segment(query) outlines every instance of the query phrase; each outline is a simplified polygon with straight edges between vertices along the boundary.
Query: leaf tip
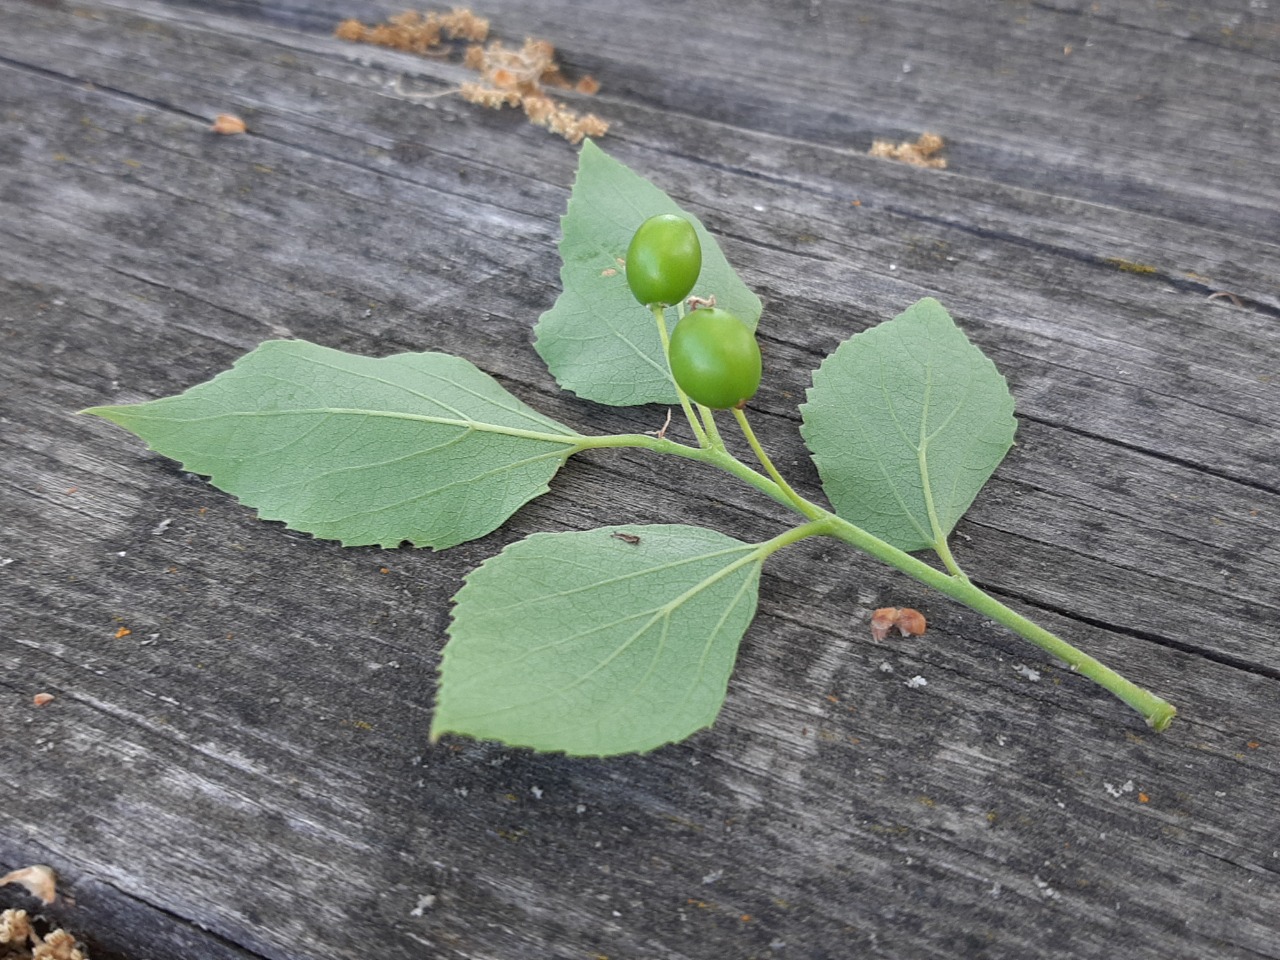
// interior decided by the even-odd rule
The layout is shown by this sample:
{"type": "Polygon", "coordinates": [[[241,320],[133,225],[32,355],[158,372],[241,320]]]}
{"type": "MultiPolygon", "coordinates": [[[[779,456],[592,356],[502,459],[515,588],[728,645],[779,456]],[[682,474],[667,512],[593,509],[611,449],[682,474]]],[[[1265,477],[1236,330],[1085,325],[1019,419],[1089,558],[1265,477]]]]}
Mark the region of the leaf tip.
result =
{"type": "Polygon", "coordinates": [[[84,415],[95,416],[116,423],[120,423],[121,411],[126,410],[129,405],[101,405],[83,409],[75,412],[77,416],[84,416],[84,415]]]}
{"type": "Polygon", "coordinates": [[[919,317],[937,321],[943,321],[954,326],[956,322],[945,306],[937,298],[930,296],[925,296],[911,305],[895,319],[911,316],[919,317]]]}

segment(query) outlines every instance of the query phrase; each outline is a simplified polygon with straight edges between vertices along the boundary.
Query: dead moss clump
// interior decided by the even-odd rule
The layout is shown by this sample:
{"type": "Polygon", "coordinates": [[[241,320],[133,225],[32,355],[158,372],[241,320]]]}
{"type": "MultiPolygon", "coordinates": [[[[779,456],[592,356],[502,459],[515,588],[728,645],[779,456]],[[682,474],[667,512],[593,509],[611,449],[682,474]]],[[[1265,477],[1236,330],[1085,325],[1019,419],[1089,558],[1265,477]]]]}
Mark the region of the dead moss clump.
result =
{"type": "Polygon", "coordinates": [[[86,953],[77,945],[73,936],[62,929],[56,929],[42,937],[33,927],[25,910],[7,909],[0,916],[0,959],[5,960],[88,960],[86,953]]]}
{"type": "Polygon", "coordinates": [[[499,39],[486,42],[491,23],[466,8],[455,8],[447,14],[409,11],[390,18],[386,23],[368,26],[355,19],[341,22],[335,31],[336,37],[424,55],[434,53],[446,40],[470,42],[463,55],[463,65],[481,74],[479,80],[462,84],[457,91],[467,101],[496,110],[506,106],[521,108],[530,122],[544,127],[576,144],[586,136],[597,137],[605,135],[609,124],[593,114],[581,114],[549,96],[548,89],[574,90],[587,96],[598,92],[599,82],[588,75],[571,84],[556,62],[553,44],[529,37],[519,49],[507,48],[499,39]]]}
{"type": "Polygon", "coordinates": [[[868,152],[870,156],[892,160],[926,168],[943,169],[947,168],[947,159],[938,155],[944,147],[944,141],[938,134],[925,132],[915,142],[909,141],[894,144],[891,140],[875,140],[868,152]]]}
{"type": "Polygon", "coordinates": [[[367,26],[355,19],[348,19],[339,24],[334,35],[348,41],[369,43],[403,51],[424,54],[438,46],[446,39],[482,41],[487,38],[490,25],[488,20],[477,16],[467,8],[456,8],[448,13],[407,11],[392,17],[385,23],[367,26]]]}

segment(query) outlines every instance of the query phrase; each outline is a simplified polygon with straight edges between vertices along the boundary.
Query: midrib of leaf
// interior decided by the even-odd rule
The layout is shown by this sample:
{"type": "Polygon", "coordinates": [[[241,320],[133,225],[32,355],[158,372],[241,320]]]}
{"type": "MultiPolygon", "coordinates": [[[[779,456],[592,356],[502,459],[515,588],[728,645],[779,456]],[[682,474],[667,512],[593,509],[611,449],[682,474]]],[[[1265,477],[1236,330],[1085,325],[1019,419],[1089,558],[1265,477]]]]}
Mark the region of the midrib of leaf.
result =
{"type": "MultiPolygon", "coordinates": [[[[183,423],[200,423],[239,418],[264,418],[298,416],[353,416],[403,420],[455,427],[472,432],[493,433],[531,440],[575,446],[585,438],[578,433],[552,434],[478,421],[465,417],[461,419],[403,412],[355,408],[329,407],[316,407],[269,411],[233,411],[201,417],[189,417],[182,419],[183,423]]],[[[173,416],[151,416],[141,413],[130,413],[129,418],[137,422],[150,421],[166,422],[174,420],[173,416]]],[[[85,413],[95,413],[112,408],[89,408],[85,413]]],[[[433,401],[441,406],[449,406],[433,401]]]]}
{"type": "MultiPolygon", "coordinates": [[[[723,627],[725,621],[739,605],[752,582],[748,576],[743,582],[712,631],[708,635],[699,659],[699,668],[697,678],[700,681],[706,665],[706,661],[715,639],[723,627]]],[[[662,636],[651,657],[646,673],[634,684],[637,688],[642,687],[649,679],[660,660],[667,641],[670,622],[670,610],[663,615],[664,622],[662,636]]],[[[611,719],[631,708],[626,699],[619,697],[615,709],[598,717],[601,721],[611,719]]],[[[605,661],[598,665],[596,669],[601,669],[628,646],[642,635],[642,630],[605,661]]],[[[561,696],[578,684],[574,683],[549,694],[544,700],[554,696],[561,696]]],[[[697,684],[690,684],[681,705],[686,704],[697,684]]],[[[555,733],[560,731],[549,731],[555,733]]]]}
{"type": "MultiPolygon", "coordinates": [[[[889,472],[882,459],[877,458],[877,463],[904,515],[910,519],[912,525],[921,536],[931,540],[937,549],[939,544],[945,545],[945,536],[936,508],[932,482],[928,466],[928,449],[930,441],[946,429],[965,404],[973,385],[973,376],[969,377],[964,393],[951,412],[932,430],[928,430],[933,384],[934,363],[931,355],[925,362],[925,380],[918,441],[913,443],[907,434],[899,418],[885,379],[886,371],[882,366],[880,373],[880,388],[885,401],[885,407],[904,443],[915,450],[930,529],[926,531],[916,520],[915,516],[905,502],[898,486],[892,482],[889,472]]],[[[953,484],[959,481],[958,475],[953,484]]]]}
{"type": "MultiPolygon", "coordinates": [[[[709,633],[699,658],[698,681],[702,677],[711,648],[725,621],[736,609],[751,585],[751,578],[747,577],[742,583],[715,626],[709,633]]],[[[663,613],[663,632],[659,643],[654,651],[645,674],[635,685],[638,689],[648,681],[660,660],[667,641],[671,614],[676,607],[672,607],[663,613]]],[[[600,719],[611,719],[629,708],[624,698],[619,698],[615,709],[603,715],[600,719]]],[[[747,562],[758,557],[747,557],[721,572],[725,576],[747,562]]],[[[697,684],[690,684],[681,704],[687,703],[697,684]]],[[[704,589],[723,577],[719,576],[704,581],[697,589],[704,589]]],[[[625,646],[619,648],[612,657],[600,664],[597,669],[602,668],[610,661],[623,652],[625,646]]],[[[626,647],[643,635],[643,631],[627,642],[626,647]]],[[[569,686],[556,693],[562,693],[573,688],[569,686]]],[[[680,598],[683,603],[693,595],[680,598]]]]}
{"type": "MultiPolygon", "coordinates": [[[[468,716],[473,719],[491,717],[560,697],[584,683],[626,651],[661,620],[664,626],[647,671],[635,686],[641,686],[649,678],[665,647],[671,615],[691,599],[746,565],[763,559],[760,545],[748,545],[644,569],[636,573],[597,582],[589,587],[543,595],[530,602],[541,602],[550,598],[566,597],[582,591],[669,569],[674,569],[691,562],[699,562],[746,549],[748,554],[704,578],[677,597],[649,611],[641,611],[525,651],[521,656],[501,665],[503,670],[538,654],[647,615],[646,622],[589,670],[575,677],[572,682],[549,691],[539,698],[468,716]]],[[[700,671],[704,666],[709,649],[725,620],[737,606],[749,583],[748,577],[709,635],[699,659],[700,671]]],[[[472,685],[481,680],[482,676],[472,678],[472,685]]],[[[504,609],[513,610],[524,604],[518,604],[504,609]]]]}
{"type": "MultiPolygon", "coordinates": [[[[357,464],[320,470],[314,476],[318,478],[325,478],[353,472],[364,472],[410,461],[416,458],[435,454],[464,442],[472,431],[466,430],[431,446],[413,450],[399,456],[380,461],[357,464]]],[[[293,485],[293,480],[279,483],[272,483],[256,487],[242,487],[242,494],[251,494],[284,488],[293,485]]],[[[310,435],[310,431],[271,451],[261,451],[256,456],[277,455],[300,442],[310,435]]],[[[429,488],[433,490],[445,489],[455,484],[451,483],[440,487],[429,488]]],[[[528,458],[520,463],[538,459],[548,454],[543,454],[536,458],[528,458]]],[[[560,456],[560,451],[554,451],[549,455],[560,456]]],[[[485,476],[498,471],[490,471],[480,476],[485,476]]],[[[407,498],[403,503],[415,498],[407,498]]],[[[365,511],[371,513],[377,511],[365,511]]]]}
{"type": "MultiPolygon", "coordinates": [[[[932,497],[924,459],[925,439],[924,435],[925,415],[921,419],[921,441],[919,445],[913,444],[899,418],[885,379],[886,367],[880,366],[880,386],[885,406],[903,443],[917,451],[917,461],[920,466],[928,513],[933,526],[933,541],[937,542],[937,521],[932,505],[932,497]]],[[[894,480],[882,457],[876,457],[876,463],[901,512],[921,536],[927,539],[930,533],[922,528],[916,519],[915,513],[908,505],[899,486],[894,480]]],[[[928,398],[932,385],[932,359],[927,364],[925,412],[927,413],[928,398]]],[[[866,445],[873,448],[863,428],[859,427],[866,445]]]]}
{"type": "MultiPolygon", "coordinates": [[[[921,419],[918,460],[927,512],[933,537],[934,549],[950,564],[946,536],[936,510],[932,483],[928,466],[927,452],[930,441],[944,431],[965,406],[974,385],[974,377],[971,370],[965,386],[964,391],[952,410],[932,432],[926,432],[931,405],[933,381],[933,359],[931,355],[926,365],[925,394],[921,419]]],[[[953,478],[951,496],[954,501],[954,485],[959,482],[959,473],[953,478]]]]}
{"type": "MultiPolygon", "coordinates": [[[[409,367],[410,373],[415,376],[420,376],[453,388],[486,404],[543,426],[545,422],[535,412],[515,406],[509,406],[490,396],[479,392],[454,380],[432,373],[420,371],[409,367]]],[[[357,375],[365,380],[374,382],[450,411],[460,420],[469,421],[465,414],[451,405],[403,384],[382,377],[362,373],[357,375]]],[[[350,370],[315,357],[298,357],[305,363],[347,375],[354,373],[350,370]]],[[[283,381],[301,387],[305,386],[279,377],[283,381]]]]}
{"type": "MultiPolygon", "coordinates": [[[[668,616],[699,593],[708,588],[749,563],[761,561],[765,555],[761,545],[749,546],[747,554],[720,570],[715,574],[704,579],[673,600],[663,605],[663,615],[668,616]]],[[[718,553],[705,555],[706,559],[722,554],[718,553]]],[[[730,553],[735,551],[723,551],[723,553],[730,553]]]]}
{"type": "Polygon", "coordinates": [[[928,466],[927,450],[930,440],[939,433],[954,416],[960,404],[938,428],[931,433],[927,432],[933,385],[933,361],[931,356],[926,363],[925,380],[925,389],[920,422],[920,434],[917,449],[917,460],[921,476],[924,499],[935,548],[946,540],[938,518],[928,466]]]}

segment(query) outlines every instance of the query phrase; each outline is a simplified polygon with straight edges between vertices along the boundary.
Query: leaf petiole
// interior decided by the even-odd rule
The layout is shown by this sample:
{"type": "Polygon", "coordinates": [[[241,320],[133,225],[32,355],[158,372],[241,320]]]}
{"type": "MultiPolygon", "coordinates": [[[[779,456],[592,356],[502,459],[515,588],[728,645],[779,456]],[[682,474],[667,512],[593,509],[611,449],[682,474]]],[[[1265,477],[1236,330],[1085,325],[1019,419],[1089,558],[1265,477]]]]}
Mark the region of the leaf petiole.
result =
{"type": "Polygon", "coordinates": [[[969,578],[959,566],[955,560],[949,548],[945,535],[939,537],[935,544],[934,549],[951,576],[959,580],[968,582],[969,578]]]}
{"type": "Polygon", "coordinates": [[[802,497],[794,490],[777,469],[757,438],[748,420],[744,409],[735,406],[732,411],[748,443],[768,475],[786,496],[792,506],[805,516],[816,518],[822,511],[818,507],[802,497]]]}
{"type": "MultiPolygon", "coordinates": [[[[687,419],[700,446],[705,448],[712,444],[706,431],[695,414],[689,399],[672,377],[672,385],[676,392],[687,419]]],[[[655,318],[665,360],[669,353],[669,335],[666,327],[665,308],[660,304],[651,304],[651,309],[655,318]]]]}
{"type": "Polygon", "coordinates": [[[706,429],[711,446],[721,450],[725,450],[725,445],[714,419],[714,410],[701,404],[694,404],[702,419],[706,429]]]}
{"type": "Polygon", "coordinates": [[[830,535],[832,531],[826,516],[795,526],[772,538],[756,545],[756,549],[752,555],[762,561],[774,553],[783,548],[799,541],[813,536],[830,535]]]}

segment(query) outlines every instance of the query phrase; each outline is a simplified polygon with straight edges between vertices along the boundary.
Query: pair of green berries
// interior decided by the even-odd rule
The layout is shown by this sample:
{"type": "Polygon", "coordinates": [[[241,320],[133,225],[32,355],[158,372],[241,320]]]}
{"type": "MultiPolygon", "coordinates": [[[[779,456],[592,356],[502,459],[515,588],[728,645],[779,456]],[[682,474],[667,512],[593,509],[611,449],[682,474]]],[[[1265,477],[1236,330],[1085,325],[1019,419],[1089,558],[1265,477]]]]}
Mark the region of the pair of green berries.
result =
{"type": "MultiPolygon", "coordinates": [[[[727,409],[741,406],[757,392],[762,376],[761,355],[753,332],[740,318],[726,310],[702,306],[679,320],[670,338],[668,357],[672,374],[679,387],[695,402],[713,409],[727,409]]],[[[695,229],[689,220],[672,213],[648,218],[635,232],[626,254],[626,278],[632,293],[643,306],[679,304],[689,295],[701,271],[702,251],[695,229]]]]}

